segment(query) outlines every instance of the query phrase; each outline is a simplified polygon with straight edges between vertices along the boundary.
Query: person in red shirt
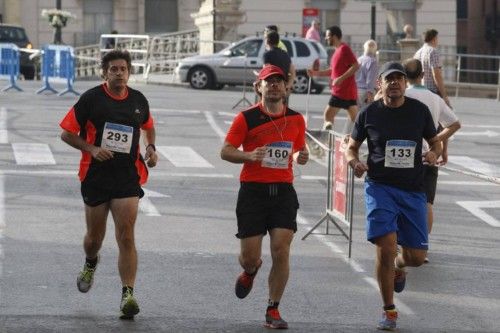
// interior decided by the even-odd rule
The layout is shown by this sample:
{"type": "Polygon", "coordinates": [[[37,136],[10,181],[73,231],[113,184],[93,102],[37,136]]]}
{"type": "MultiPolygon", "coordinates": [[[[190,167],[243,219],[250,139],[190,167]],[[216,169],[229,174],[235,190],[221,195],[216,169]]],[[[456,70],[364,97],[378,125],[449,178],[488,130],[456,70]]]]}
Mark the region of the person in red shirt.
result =
{"type": "Polygon", "coordinates": [[[132,319],[139,311],[139,307],[133,295],[133,291],[137,268],[137,255],[134,240],[134,227],[138,211],[139,199],[145,195],[141,187],[147,180],[148,174],[145,159],[148,167],[154,167],[157,162],[155,143],[155,129],[146,98],[142,93],[127,86],[131,67],[131,58],[128,52],[114,49],[103,56],[101,65],[105,82],[85,92],[60,123],[62,129],[61,140],[82,152],[79,174],[82,195],[85,206],[85,212],[87,231],[83,242],[86,259],[84,266],[77,279],[77,286],[80,292],[87,293],[93,284],[94,275],[99,259],[99,253],[106,231],[106,221],[110,211],[115,223],[115,232],[119,250],[118,266],[122,284],[122,299],[120,305],[120,319],[132,319]],[[141,130],[145,135],[145,157],[140,154],[140,142],[141,130]]]}
{"type": "Polygon", "coordinates": [[[342,30],[337,26],[332,26],[326,30],[325,38],[328,45],[336,48],[331,58],[330,64],[331,68],[326,70],[308,70],[308,76],[330,76],[331,80],[331,97],[329,102],[324,111],[324,122],[323,129],[328,130],[333,129],[334,118],[340,109],[346,109],[348,113],[351,124],[344,129],[345,133],[349,134],[353,125],[358,111],[357,102],[357,88],[354,75],[359,67],[356,57],[349,46],[342,42],[342,30]]]}
{"type": "Polygon", "coordinates": [[[309,156],[305,143],[305,121],[301,114],[290,109],[284,104],[283,99],[286,94],[286,78],[284,73],[278,66],[266,65],[260,72],[255,86],[261,98],[260,102],[237,114],[228,132],[221,151],[221,158],[232,163],[242,163],[243,167],[240,176],[240,187],[236,210],[238,229],[236,236],[240,239],[241,247],[239,262],[244,271],[238,276],[235,287],[236,296],[241,299],[246,297],[252,289],[253,281],[262,264],[261,251],[263,237],[269,232],[271,247],[272,266],[269,276],[269,296],[265,326],[271,328],[288,328],[287,322],[281,318],[278,307],[289,277],[289,255],[291,242],[297,229],[296,217],[299,206],[297,195],[293,186],[293,160],[302,165],[307,163],[309,156]],[[237,149],[242,146],[242,150],[237,149]]]}

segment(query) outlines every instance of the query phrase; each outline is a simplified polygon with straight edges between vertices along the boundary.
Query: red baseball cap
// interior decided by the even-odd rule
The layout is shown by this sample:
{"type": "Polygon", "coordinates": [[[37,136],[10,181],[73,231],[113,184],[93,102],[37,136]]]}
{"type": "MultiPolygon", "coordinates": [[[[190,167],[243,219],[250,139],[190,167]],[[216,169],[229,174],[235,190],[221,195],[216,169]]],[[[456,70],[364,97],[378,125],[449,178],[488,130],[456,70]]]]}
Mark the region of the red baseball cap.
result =
{"type": "Polygon", "coordinates": [[[259,73],[258,78],[260,80],[264,80],[269,77],[273,75],[277,75],[281,76],[285,81],[285,75],[281,68],[273,65],[267,65],[263,67],[259,73]]]}

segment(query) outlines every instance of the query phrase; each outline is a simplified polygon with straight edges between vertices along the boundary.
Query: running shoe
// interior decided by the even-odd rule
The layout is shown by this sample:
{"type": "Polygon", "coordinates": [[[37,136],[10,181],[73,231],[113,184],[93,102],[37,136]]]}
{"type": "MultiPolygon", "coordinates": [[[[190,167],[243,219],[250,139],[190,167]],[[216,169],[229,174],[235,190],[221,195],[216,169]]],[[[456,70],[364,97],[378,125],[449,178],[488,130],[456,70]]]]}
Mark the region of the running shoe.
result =
{"type": "Polygon", "coordinates": [[[94,274],[96,270],[98,262],[99,262],[100,257],[98,254],[97,258],[97,262],[95,267],[90,267],[87,262],[86,264],[85,262],[83,269],[77,278],[77,286],[79,291],[83,293],[85,293],[89,291],[92,286],[94,278],[94,274]]]}
{"type": "Polygon", "coordinates": [[[377,329],[382,330],[391,331],[395,331],[396,329],[396,323],[398,315],[397,311],[395,310],[387,310],[383,312],[382,317],[378,324],[377,329]]]}
{"type": "Polygon", "coordinates": [[[135,315],[139,313],[140,310],[138,304],[133,295],[133,294],[132,290],[128,289],[123,293],[120,305],[120,319],[133,319],[135,315]]]}
{"type": "Polygon", "coordinates": [[[278,309],[276,308],[272,308],[266,312],[266,322],[264,326],[268,328],[275,329],[288,329],[288,323],[284,320],[281,317],[278,309]]]}
{"type": "Polygon", "coordinates": [[[394,291],[397,293],[399,293],[403,291],[405,287],[406,277],[406,273],[403,269],[395,267],[394,286],[394,291]]]}
{"type": "Polygon", "coordinates": [[[429,261],[428,257],[425,257],[424,261],[424,265],[425,264],[429,263],[429,261]]]}
{"type": "Polygon", "coordinates": [[[332,130],[333,128],[333,123],[329,121],[325,121],[323,125],[323,126],[322,130],[325,131],[332,130]]]}
{"type": "Polygon", "coordinates": [[[250,292],[252,288],[253,284],[253,281],[258,271],[262,264],[262,260],[260,260],[260,262],[257,267],[255,272],[252,274],[250,274],[245,271],[244,271],[238,276],[235,287],[235,292],[237,297],[241,299],[245,298],[250,292]]]}

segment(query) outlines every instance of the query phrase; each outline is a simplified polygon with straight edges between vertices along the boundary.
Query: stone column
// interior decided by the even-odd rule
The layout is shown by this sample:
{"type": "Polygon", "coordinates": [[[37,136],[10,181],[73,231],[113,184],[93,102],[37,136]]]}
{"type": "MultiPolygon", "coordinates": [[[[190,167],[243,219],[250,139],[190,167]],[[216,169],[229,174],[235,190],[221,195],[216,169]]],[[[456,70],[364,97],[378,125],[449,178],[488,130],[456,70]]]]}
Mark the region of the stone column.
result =
{"type": "Polygon", "coordinates": [[[237,40],[237,29],[238,25],[244,22],[244,12],[238,10],[242,0],[205,0],[201,5],[199,11],[191,14],[195,24],[198,28],[200,32],[200,44],[199,48],[200,54],[212,54],[224,47],[210,41],[233,41],[237,40]]]}

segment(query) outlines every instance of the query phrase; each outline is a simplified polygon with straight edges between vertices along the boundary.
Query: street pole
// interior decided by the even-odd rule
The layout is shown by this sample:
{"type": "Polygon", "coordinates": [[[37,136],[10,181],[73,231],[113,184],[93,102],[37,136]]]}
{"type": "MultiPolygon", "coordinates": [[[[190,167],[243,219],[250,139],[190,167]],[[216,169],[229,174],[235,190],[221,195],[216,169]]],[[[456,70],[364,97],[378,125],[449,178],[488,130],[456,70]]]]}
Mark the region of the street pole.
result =
{"type": "MultiPolygon", "coordinates": [[[[54,38],[54,44],[62,44],[62,36],[61,27],[62,26],[58,25],[55,27],[54,38]]],[[[56,9],[61,10],[62,8],[61,0],[56,0],[56,9]]]]}
{"type": "Polygon", "coordinates": [[[371,39],[374,40],[375,40],[376,32],[376,2],[373,0],[372,0],[371,5],[371,39]]]}

